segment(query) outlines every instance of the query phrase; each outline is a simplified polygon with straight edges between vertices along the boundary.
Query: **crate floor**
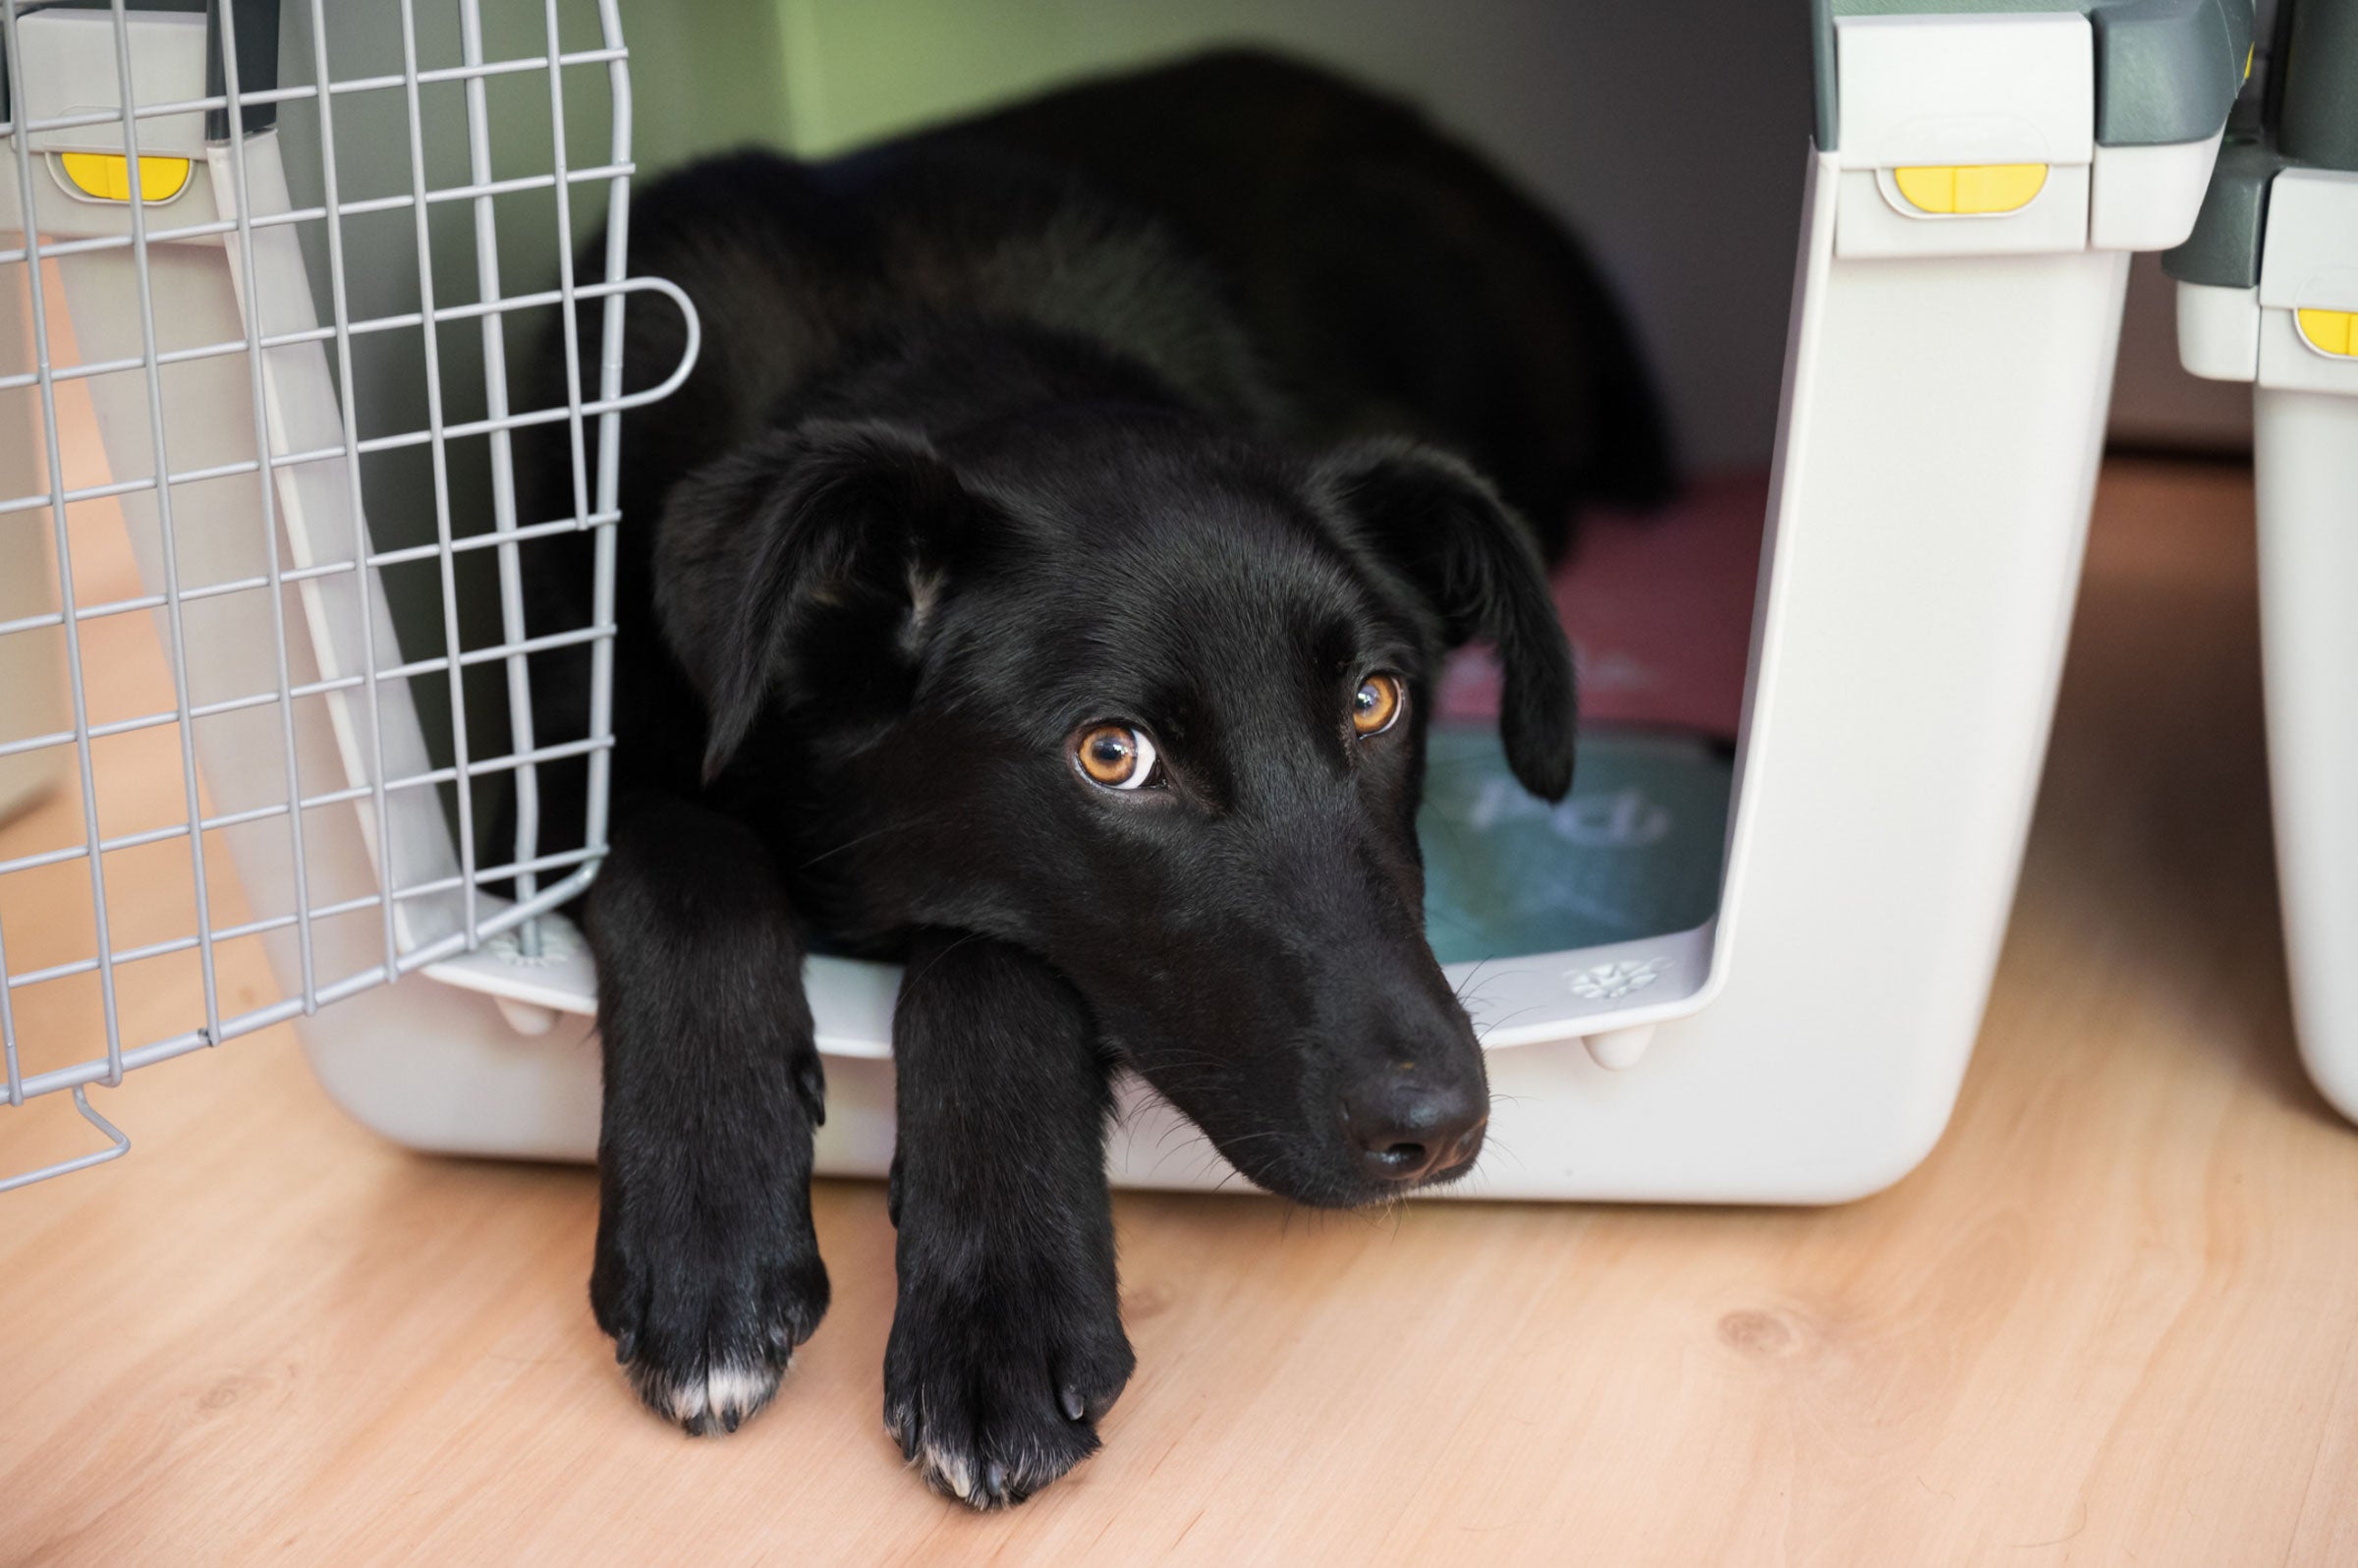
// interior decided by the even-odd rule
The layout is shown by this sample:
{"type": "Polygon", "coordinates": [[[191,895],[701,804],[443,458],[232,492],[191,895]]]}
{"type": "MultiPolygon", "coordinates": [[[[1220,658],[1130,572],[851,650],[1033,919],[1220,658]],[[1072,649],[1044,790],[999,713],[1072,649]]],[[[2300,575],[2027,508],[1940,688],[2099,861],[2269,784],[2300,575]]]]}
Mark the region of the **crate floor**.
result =
{"type": "MultiPolygon", "coordinates": [[[[1137,1376],[1106,1424],[1104,1453],[1016,1514],[972,1519],[921,1491],[880,1432],[878,1370],[892,1303],[892,1236],[879,1184],[823,1183],[816,1209],[836,1305],[774,1408],[730,1439],[690,1442],[635,1407],[584,1299],[596,1189],[588,1170],[419,1158],[372,1140],[328,1105],[284,1029],[142,1073],[93,1100],[135,1138],[131,1158],[0,1200],[0,1560],[45,1562],[1266,1561],[2358,1562],[2358,1134],[2325,1110],[2295,1062],[2277,944],[2261,745],[2248,474],[2235,468],[2115,463],[2107,469],[2044,797],[1989,1019],[1948,1137],[1922,1169],[1884,1196],[1824,1212],[1434,1204],[1371,1217],[1310,1215],[1264,1200],[1127,1193],[1117,1204],[1137,1376]]],[[[30,1164],[93,1137],[56,1100],[0,1116],[0,1161],[30,1164]]]]}

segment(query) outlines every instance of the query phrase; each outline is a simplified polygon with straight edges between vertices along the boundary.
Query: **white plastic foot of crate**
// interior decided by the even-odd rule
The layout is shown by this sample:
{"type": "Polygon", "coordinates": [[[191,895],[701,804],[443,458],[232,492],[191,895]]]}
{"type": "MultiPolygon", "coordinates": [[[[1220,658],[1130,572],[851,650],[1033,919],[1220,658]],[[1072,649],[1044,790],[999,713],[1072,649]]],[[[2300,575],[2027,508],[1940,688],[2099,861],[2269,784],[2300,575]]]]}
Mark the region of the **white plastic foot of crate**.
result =
{"type": "Polygon", "coordinates": [[[1589,1054],[1600,1066],[1616,1072],[1636,1065],[1652,1044],[1656,1032],[1656,1025],[1646,1024],[1602,1032],[1584,1036],[1583,1042],[1589,1054]]]}

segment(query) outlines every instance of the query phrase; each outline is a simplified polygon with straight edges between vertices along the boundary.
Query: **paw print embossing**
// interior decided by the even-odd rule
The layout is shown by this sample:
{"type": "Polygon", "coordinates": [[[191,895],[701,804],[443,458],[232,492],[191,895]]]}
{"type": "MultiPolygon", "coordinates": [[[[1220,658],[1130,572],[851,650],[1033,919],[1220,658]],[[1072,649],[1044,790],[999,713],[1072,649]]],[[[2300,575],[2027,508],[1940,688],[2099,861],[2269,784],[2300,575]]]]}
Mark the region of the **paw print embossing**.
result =
{"type": "Polygon", "coordinates": [[[1671,966],[1671,959],[1658,957],[1645,960],[1626,960],[1566,972],[1565,978],[1574,995],[1584,1000],[1597,1001],[1616,1000],[1654,985],[1671,966]]]}

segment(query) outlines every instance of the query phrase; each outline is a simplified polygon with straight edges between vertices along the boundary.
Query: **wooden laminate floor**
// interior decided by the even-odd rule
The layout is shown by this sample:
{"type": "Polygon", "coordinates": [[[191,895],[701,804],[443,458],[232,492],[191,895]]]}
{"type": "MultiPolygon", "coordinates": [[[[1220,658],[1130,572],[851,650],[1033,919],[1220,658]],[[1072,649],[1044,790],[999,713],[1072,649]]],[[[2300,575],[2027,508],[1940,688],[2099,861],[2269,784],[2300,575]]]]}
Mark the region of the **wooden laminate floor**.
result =
{"type": "MultiPolygon", "coordinates": [[[[891,1234],[876,1185],[822,1183],[816,1210],[837,1303],[774,1408],[731,1439],[689,1441],[636,1407],[584,1302],[595,1191],[589,1171],[421,1158],[381,1144],[329,1106],[283,1029],[137,1075],[98,1100],[138,1141],[130,1159],[0,1199],[0,1562],[1113,1563],[2358,1563],[2358,1136],[2320,1102],[2296,1065],[2275,930],[2256,665],[2249,475],[2235,468],[2117,461],[2107,469],[2050,763],[1994,998],[1951,1131],[1925,1166],[1886,1195],[1825,1212],[1431,1204],[1380,1221],[1301,1215],[1260,1197],[1125,1196],[1118,1205],[1128,1311],[1141,1365],[1093,1463],[1014,1514],[978,1519],[922,1491],[879,1430],[879,1365],[891,1302],[891,1234]]],[[[17,1168],[90,1140],[55,1098],[0,1117],[0,1167],[17,1168]]],[[[31,839],[56,805],[0,833],[0,857],[31,839]]],[[[263,983],[253,957],[231,956],[223,984],[263,983]]]]}

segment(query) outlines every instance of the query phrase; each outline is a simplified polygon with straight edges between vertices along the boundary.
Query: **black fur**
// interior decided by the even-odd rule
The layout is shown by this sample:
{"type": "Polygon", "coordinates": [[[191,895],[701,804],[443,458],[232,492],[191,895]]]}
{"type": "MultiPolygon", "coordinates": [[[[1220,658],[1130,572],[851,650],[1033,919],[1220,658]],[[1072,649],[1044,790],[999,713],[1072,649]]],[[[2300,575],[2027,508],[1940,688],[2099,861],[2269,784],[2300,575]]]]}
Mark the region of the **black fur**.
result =
{"type": "Polygon", "coordinates": [[[928,930],[913,943],[895,1021],[899,1136],[889,1199],[898,1233],[899,1298],[884,1368],[886,1428],[932,1484],[981,1507],[1019,1502],[1097,1448],[1095,1425],[1122,1390],[1135,1364],[1120,1318],[1112,1219],[1100,1155],[1111,1061],[1079,995],[1031,953],[986,937],[928,930]]]}
{"type": "MultiPolygon", "coordinates": [[[[1303,68],[1238,56],[1093,87],[824,166],[744,152],[656,183],[634,213],[632,269],[676,279],[700,307],[705,350],[682,392],[624,420],[611,853],[589,898],[606,1077],[594,1306],[643,1393],[695,1431],[757,1409],[828,1300],[807,1200],[822,1089],[799,969],[811,937],[909,963],[895,1025],[901,1136],[892,1184],[902,1288],[886,1365],[886,1423],[933,1484],[980,1507],[1017,1501],[1095,1448],[1095,1424],[1128,1378],[1101,1152],[1111,1069],[1139,1071],[1256,1183],[1310,1204],[1359,1204],[1470,1167],[1488,1101],[1473,1030],[1422,936],[1423,876],[1414,828],[1432,681],[1449,646],[1488,638],[1505,662],[1504,741],[1519,778],[1552,800],[1570,786],[1575,723],[1572,665],[1531,535],[1478,471],[1397,429],[1450,432],[1554,513],[1576,494],[1656,488],[1665,450],[1624,331],[1569,241],[1476,162],[1392,106],[1303,68]],[[1352,179],[1399,197],[1314,218],[1316,242],[1254,249],[1324,158],[1355,148],[1352,179]],[[1160,787],[1111,792],[1077,769],[1071,738],[1101,720],[1140,727],[1162,754],[1160,787]],[[1373,674],[1397,677],[1406,704],[1393,728],[1359,736],[1350,705],[1373,674]],[[1163,189],[1183,167],[1255,216],[1223,241],[1209,211],[1163,189]],[[1209,123],[1237,101],[1258,105],[1242,127],[1209,123]],[[1289,335],[1270,324],[1331,292],[1289,335]],[[1544,331],[1493,330],[1526,308],[1544,331]]],[[[590,534],[533,582],[536,630],[587,624],[590,534]]],[[[587,721],[584,661],[539,660],[536,706],[556,738],[587,721]]],[[[677,358],[678,323],[644,304],[630,313],[629,380],[646,385],[677,358]]],[[[542,442],[540,516],[565,511],[566,453],[542,442]]],[[[553,765],[552,808],[581,796],[553,765]]]]}
{"type": "Polygon", "coordinates": [[[1383,429],[1434,439],[1476,461],[1532,524],[1548,555],[1563,549],[1575,505],[1591,501],[1645,505],[1664,499],[1673,481],[1670,444],[1650,371],[1624,315],[1577,240],[1483,159],[1436,131],[1411,108],[1285,57],[1233,49],[1045,95],[945,131],[941,140],[1017,147],[1083,171],[1094,184],[1156,215],[1232,281],[1239,314],[1298,409],[1297,433],[1323,441],[1383,429]]]}
{"type": "Polygon", "coordinates": [[[606,1040],[600,1219],[591,1294],[597,1316],[646,1400],[695,1432],[734,1428],[767,1400],[794,1351],[817,1325],[830,1297],[808,1207],[813,1127],[823,1118],[823,1077],[799,978],[804,943],[765,846],[740,822],[688,802],[650,801],[619,821],[599,895],[590,902],[589,931],[601,973],[600,1027],[606,1040]]]}

